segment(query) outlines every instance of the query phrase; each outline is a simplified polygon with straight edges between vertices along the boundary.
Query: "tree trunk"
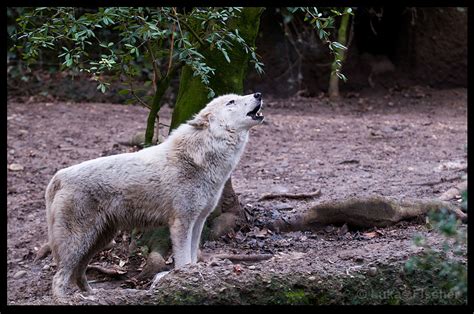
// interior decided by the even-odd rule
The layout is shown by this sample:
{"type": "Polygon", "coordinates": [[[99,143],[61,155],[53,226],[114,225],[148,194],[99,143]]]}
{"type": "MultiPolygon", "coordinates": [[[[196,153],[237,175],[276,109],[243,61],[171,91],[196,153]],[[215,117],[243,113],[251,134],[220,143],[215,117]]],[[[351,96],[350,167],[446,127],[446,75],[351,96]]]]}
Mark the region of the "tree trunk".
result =
{"type": "MultiPolygon", "coordinates": [[[[339,79],[335,71],[337,65],[333,62],[331,72],[328,92],[330,99],[336,99],[340,97],[339,90],[339,79]]],[[[347,14],[342,15],[341,22],[338,32],[338,42],[343,45],[346,45],[347,37],[347,28],[350,16],[351,15],[347,14]]],[[[335,48],[335,54],[340,61],[342,65],[345,58],[345,50],[343,49],[335,48]]]]}
{"type": "MultiPolygon", "coordinates": [[[[157,83],[157,88],[155,93],[153,99],[150,111],[147,120],[147,126],[145,134],[144,148],[153,145],[153,137],[155,130],[155,121],[158,126],[158,113],[160,109],[163,96],[170,84],[171,79],[175,73],[176,69],[172,69],[169,74],[158,82],[157,83]]],[[[157,141],[159,134],[157,132],[157,141]]]]}
{"type": "MultiPolygon", "coordinates": [[[[216,69],[215,75],[210,78],[210,87],[219,95],[230,93],[243,94],[243,81],[246,75],[248,67],[249,57],[237,42],[233,42],[234,46],[232,50],[228,51],[228,55],[231,62],[227,62],[223,55],[217,48],[201,50],[197,51],[205,56],[207,64],[211,67],[216,69]]],[[[208,96],[208,91],[202,83],[199,77],[193,77],[192,69],[187,65],[182,69],[179,89],[176,103],[172,118],[170,131],[175,128],[192,117],[192,115],[198,112],[209,102],[208,96]]],[[[258,31],[261,14],[264,8],[249,7],[243,8],[239,18],[229,21],[230,29],[238,29],[241,36],[250,46],[255,45],[255,41],[258,31]]]]}
{"type": "MultiPolygon", "coordinates": [[[[207,65],[216,69],[215,75],[210,78],[210,87],[219,95],[230,93],[243,94],[243,82],[247,73],[249,57],[236,41],[233,49],[227,52],[231,62],[227,62],[221,52],[216,48],[212,49],[208,47],[197,51],[205,56],[207,65]]],[[[194,77],[192,69],[188,66],[184,66],[181,73],[179,90],[170,128],[170,132],[202,109],[210,100],[207,96],[209,92],[198,77],[194,77]]],[[[241,212],[239,200],[232,187],[231,178],[225,184],[223,195],[215,212],[209,220],[213,220],[210,232],[203,231],[203,238],[209,237],[216,238],[234,227],[237,215],[241,212]]],[[[242,9],[239,17],[228,22],[232,29],[238,29],[240,35],[250,46],[254,46],[260,22],[260,18],[263,8],[247,7],[242,9]]],[[[149,247],[150,251],[164,256],[169,245],[167,241],[145,241],[149,247]]],[[[152,260],[150,257],[146,263],[151,265],[147,269],[148,274],[165,270],[161,259],[157,258],[155,253],[152,260]],[[157,259],[159,263],[153,264],[157,259]]],[[[144,233],[143,239],[154,239],[165,236],[167,234],[163,229],[168,227],[162,227],[157,230],[144,233]]]]}

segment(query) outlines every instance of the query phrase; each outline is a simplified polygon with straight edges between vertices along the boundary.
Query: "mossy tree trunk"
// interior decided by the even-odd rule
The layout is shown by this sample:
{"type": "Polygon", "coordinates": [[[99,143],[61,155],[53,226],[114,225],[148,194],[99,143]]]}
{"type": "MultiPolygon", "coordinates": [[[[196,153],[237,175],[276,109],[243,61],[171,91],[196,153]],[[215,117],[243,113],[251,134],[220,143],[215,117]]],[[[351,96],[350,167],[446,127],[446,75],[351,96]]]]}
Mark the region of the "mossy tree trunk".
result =
{"type": "MultiPolygon", "coordinates": [[[[158,113],[161,107],[163,96],[170,85],[171,80],[176,72],[178,66],[176,66],[163,78],[157,82],[157,86],[152,102],[150,111],[147,120],[147,126],[145,134],[144,146],[147,147],[153,145],[152,139],[154,135],[155,129],[155,121],[158,127],[158,113]]],[[[156,127],[156,138],[159,138],[158,129],[156,127]]]]}
{"type": "MultiPolygon", "coordinates": [[[[248,69],[249,57],[237,42],[233,42],[234,46],[232,50],[228,51],[228,55],[231,62],[227,62],[221,52],[215,48],[208,48],[199,52],[205,56],[207,64],[211,67],[216,69],[216,73],[210,80],[210,85],[218,96],[228,93],[236,93],[241,94],[243,91],[243,82],[248,69]]],[[[199,77],[193,77],[192,69],[186,65],[182,70],[178,95],[175,108],[173,112],[171,126],[171,130],[188,120],[191,116],[199,111],[209,102],[208,96],[208,91],[202,83],[199,77]]],[[[261,14],[264,8],[252,7],[243,8],[239,18],[229,21],[230,29],[238,29],[240,36],[250,45],[254,45],[258,31],[261,14]]]]}
{"type": "MultiPolygon", "coordinates": [[[[249,58],[242,46],[235,42],[232,50],[227,51],[231,62],[229,63],[217,48],[207,47],[201,47],[198,51],[205,56],[207,64],[216,70],[214,76],[210,78],[210,86],[215,92],[217,96],[229,93],[243,94],[243,83],[247,73],[249,58]]],[[[172,117],[170,131],[189,119],[209,102],[207,89],[198,77],[194,77],[192,69],[188,66],[184,66],[181,71],[180,84],[174,111],[172,117]]],[[[219,205],[212,217],[219,217],[224,218],[219,220],[220,226],[212,229],[224,232],[231,228],[237,215],[242,211],[237,197],[232,187],[231,178],[226,183],[219,205]],[[227,215],[220,215],[222,213],[227,215]]],[[[254,46],[258,32],[261,14],[264,8],[256,7],[244,7],[238,18],[229,21],[230,29],[238,29],[240,35],[248,44],[254,46]]],[[[170,250],[170,241],[159,241],[155,239],[168,235],[164,230],[168,227],[161,227],[156,230],[144,233],[142,244],[147,244],[151,252],[156,252],[164,256],[170,250]]],[[[150,273],[161,271],[163,263],[157,265],[150,265],[152,272],[148,266],[146,271],[150,273]]],[[[209,236],[219,236],[212,231],[205,233],[209,236]]],[[[149,258],[148,262],[153,263],[149,258]]]]}

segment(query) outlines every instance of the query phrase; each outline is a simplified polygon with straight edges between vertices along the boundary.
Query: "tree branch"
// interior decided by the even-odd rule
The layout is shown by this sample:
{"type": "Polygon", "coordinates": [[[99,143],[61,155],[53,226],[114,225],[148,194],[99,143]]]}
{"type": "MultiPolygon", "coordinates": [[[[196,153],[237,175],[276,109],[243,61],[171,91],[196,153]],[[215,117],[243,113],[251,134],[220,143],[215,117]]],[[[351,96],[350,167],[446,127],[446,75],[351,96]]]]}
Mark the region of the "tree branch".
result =
{"type": "Polygon", "coordinates": [[[154,78],[153,80],[155,84],[155,90],[156,88],[156,82],[161,80],[162,77],[160,72],[156,64],[156,60],[153,53],[150,42],[148,40],[147,43],[147,50],[149,51],[150,55],[152,58],[152,64],[154,72],[154,78]]]}
{"type": "Polygon", "coordinates": [[[169,62],[167,71],[166,75],[167,77],[170,73],[171,68],[172,64],[172,58],[174,46],[174,34],[176,25],[177,24],[173,23],[173,27],[171,37],[170,51],[169,58],[169,62]]]}
{"type": "Polygon", "coordinates": [[[175,8],[173,8],[173,11],[175,15],[177,24],[178,24],[178,28],[180,29],[181,35],[184,39],[184,37],[182,33],[182,29],[180,23],[180,21],[183,25],[187,26],[186,27],[198,41],[202,46],[205,46],[205,44],[203,41],[194,30],[194,29],[187,24],[184,20],[180,20],[178,16],[175,8]]]}
{"type": "Polygon", "coordinates": [[[259,198],[258,201],[273,199],[277,198],[296,199],[303,199],[317,197],[321,195],[321,191],[317,189],[317,191],[310,193],[299,193],[295,194],[291,193],[272,193],[266,194],[259,198]]]}

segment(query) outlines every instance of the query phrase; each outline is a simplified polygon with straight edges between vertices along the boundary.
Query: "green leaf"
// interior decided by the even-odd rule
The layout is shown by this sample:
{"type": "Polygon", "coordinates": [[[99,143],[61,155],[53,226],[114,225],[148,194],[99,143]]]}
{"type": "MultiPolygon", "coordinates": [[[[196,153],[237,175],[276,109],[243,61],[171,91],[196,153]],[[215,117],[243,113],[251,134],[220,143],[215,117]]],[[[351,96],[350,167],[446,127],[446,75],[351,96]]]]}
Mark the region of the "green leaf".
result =
{"type": "Polygon", "coordinates": [[[346,50],[347,48],[347,47],[343,45],[338,42],[332,42],[333,47],[339,49],[346,50]]]}
{"type": "Polygon", "coordinates": [[[126,89],[122,89],[124,90],[121,90],[117,93],[120,95],[126,95],[130,93],[130,90],[126,89]]]}
{"type": "Polygon", "coordinates": [[[339,79],[342,79],[345,83],[347,80],[347,79],[345,75],[339,72],[337,72],[336,75],[337,75],[339,79]]]}
{"type": "Polygon", "coordinates": [[[228,55],[225,49],[222,49],[222,54],[223,52],[224,56],[228,63],[231,63],[231,60],[230,60],[228,55]]]}
{"type": "Polygon", "coordinates": [[[215,96],[215,92],[211,89],[208,90],[210,90],[207,96],[209,99],[213,98],[215,96]]]}
{"type": "Polygon", "coordinates": [[[323,29],[320,29],[318,33],[318,34],[321,40],[322,39],[323,39],[326,33],[323,29]]]}

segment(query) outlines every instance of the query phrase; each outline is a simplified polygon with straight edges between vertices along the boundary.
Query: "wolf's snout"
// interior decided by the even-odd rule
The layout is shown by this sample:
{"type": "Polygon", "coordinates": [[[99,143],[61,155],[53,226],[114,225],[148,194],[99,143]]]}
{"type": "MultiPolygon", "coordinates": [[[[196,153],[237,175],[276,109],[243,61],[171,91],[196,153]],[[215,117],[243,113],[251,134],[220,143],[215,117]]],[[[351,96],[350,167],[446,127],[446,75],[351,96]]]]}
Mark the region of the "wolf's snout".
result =
{"type": "Polygon", "coordinates": [[[261,100],[262,96],[261,93],[258,92],[254,94],[254,97],[259,100],[261,100]]]}

